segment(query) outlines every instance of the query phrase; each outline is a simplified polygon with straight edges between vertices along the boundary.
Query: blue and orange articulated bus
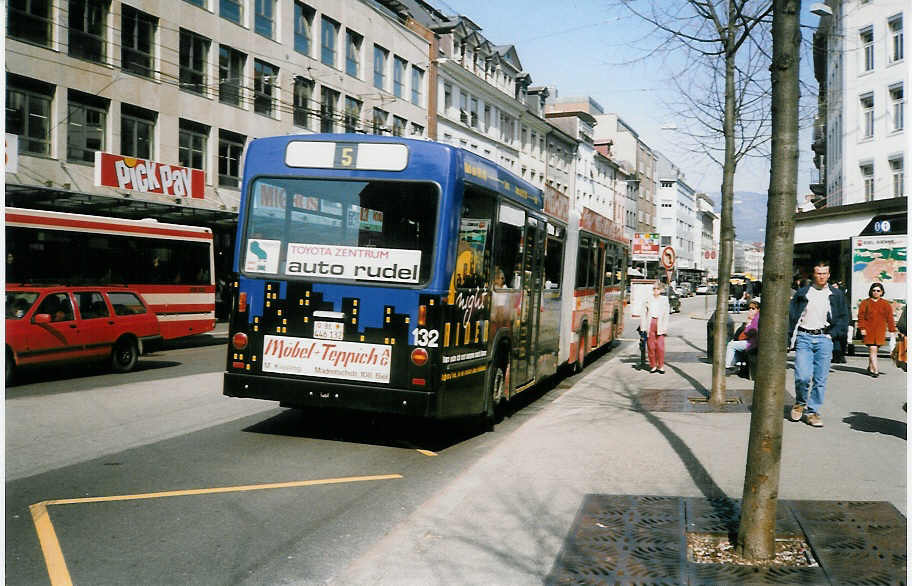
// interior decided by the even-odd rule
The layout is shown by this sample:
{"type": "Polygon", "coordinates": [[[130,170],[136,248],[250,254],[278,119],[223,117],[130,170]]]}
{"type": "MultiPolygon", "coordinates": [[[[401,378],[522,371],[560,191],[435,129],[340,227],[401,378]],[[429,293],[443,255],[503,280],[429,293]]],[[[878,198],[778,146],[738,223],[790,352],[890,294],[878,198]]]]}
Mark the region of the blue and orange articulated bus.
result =
{"type": "Polygon", "coordinates": [[[582,368],[587,354],[619,337],[622,327],[628,247],[617,224],[583,207],[577,211],[567,196],[552,191],[549,196],[496,164],[460,148],[429,141],[386,136],[317,134],[254,139],[247,147],[235,262],[238,278],[231,316],[224,395],[274,400],[287,407],[330,408],[444,418],[480,415],[493,423],[502,404],[564,366],[582,368]]]}

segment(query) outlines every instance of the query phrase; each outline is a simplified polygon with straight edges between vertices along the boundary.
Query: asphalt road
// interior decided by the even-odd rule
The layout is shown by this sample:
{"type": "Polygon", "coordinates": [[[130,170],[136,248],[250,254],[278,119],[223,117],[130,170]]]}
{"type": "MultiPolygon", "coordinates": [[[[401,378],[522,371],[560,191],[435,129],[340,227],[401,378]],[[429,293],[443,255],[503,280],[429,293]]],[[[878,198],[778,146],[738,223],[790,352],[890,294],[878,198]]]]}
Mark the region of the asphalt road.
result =
{"type": "Polygon", "coordinates": [[[261,401],[228,398],[220,395],[226,337],[202,336],[142,358],[135,373],[116,375],[97,366],[24,372],[6,394],[6,584],[54,584],[68,576],[76,584],[285,584],[324,583],[446,485],[572,383],[570,378],[557,388],[543,388],[524,398],[517,411],[487,434],[470,425],[433,425],[394,418],[344,415],[309,415],[261,401]]]}

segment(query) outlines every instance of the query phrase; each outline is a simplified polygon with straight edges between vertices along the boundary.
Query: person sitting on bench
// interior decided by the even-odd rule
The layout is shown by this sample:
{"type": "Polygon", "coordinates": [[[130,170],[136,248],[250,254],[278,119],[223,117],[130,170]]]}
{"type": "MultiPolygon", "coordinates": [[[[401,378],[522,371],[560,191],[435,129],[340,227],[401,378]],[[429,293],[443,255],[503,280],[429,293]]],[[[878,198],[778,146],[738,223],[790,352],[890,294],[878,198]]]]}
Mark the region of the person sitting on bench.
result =
{"type": "Polygon", "coordinates": [[[729,341],[726,347],[726,356],[725,365],[727,374],[734,374],[739,371],[735,363],[735,356],[736,352],[748,352],[756,346],[758,329],[760,302],[752,298],[748,305],[748,321],[739,335],[737,339],[729,341]]]}

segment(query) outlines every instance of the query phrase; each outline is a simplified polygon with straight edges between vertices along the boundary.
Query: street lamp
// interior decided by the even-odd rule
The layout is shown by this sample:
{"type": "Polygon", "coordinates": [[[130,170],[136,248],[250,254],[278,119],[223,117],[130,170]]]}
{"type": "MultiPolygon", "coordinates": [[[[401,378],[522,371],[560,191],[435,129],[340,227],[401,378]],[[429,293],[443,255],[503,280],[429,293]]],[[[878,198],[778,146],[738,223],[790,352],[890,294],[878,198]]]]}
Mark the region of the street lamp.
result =
{"type": "Polygon", "coordinates": [[[826,4],[822,2],[818,2],[811,5],[810,11],[811,13],[821,17],[826,16],[832,16],[833,12],[831,7],[826,4]]]}

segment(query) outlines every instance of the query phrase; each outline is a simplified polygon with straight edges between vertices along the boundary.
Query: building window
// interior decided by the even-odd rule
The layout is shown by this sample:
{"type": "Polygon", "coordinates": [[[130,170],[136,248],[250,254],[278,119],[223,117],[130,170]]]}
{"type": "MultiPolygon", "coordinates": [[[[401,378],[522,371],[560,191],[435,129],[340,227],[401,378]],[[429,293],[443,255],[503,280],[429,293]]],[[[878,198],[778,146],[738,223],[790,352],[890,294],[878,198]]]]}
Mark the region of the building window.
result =
{"type": "Polygon", "coordinates": [[[340,93],[325,86],[321,90],[321,132],[328,133],[334,132],[335,124],[334,120],[340,93]]]}
{"type": "Polygon", "coordinates": [[[375,107],[373,110],[372,125],[372,133],[378,135],[383,134],[387,129],[388,119],[389,113],[383,110],[375,107]]]}
{"type": "Polygon", "coordinates": [[[245,64],[246,56],[230,47],[224,45],[220,45],[219,50],[219,98],[220,102],[236,106],[241,106],[241,93],[243,74],[245,64]]]}
{"type": "Polygon", "coordinates": [[[344,124],[345,132],[350,133],[356,132],[360,125],[360,121],[362,102],[350,96],[346,96],[345,101],[344,124]]]}
{"type": "Polygon", "coordinates": [[[208,53],[210,41],[206,38],[181,28],[180,35],[179,57],[180,61],[179,84],[181,89],[203,95],[207,95],[207,78],[206,74],[208,53]]]}
{"type": "Polygon", "coordinates": [[[156,117],[156,113],[148,110],[127,104],[121,104],[121,155],[149,159],[153,159],[153,140],[156,117]]]}
{"type": "Polygon", "coordinates": [[[220,16],[225,19],[240,25],[242,24],[243,12],[243,0],[220,0],[220,16]]]}
{"type": "Polygon", "coordinates": [[[903,27],[903,16],[901,14],[891,18],[888,23],[891,38],[890,61],[894,63],[903,59],[903,44],[904,40],[903,27]]]}
{"type": "Polygon", "coordinates": [[[68,6],[69,39],[68,48],[70,56],[94,61],[103,62],[106,57],[105,26],[109,5],[108,0],[70,0],[68,6]]]}
{"type": "Polygon", "coordinates": [[[423,136],[425,130],[423,126],[416,123],[411,123],[411,135],[416,136],[423,136]]]}
{"type": "Polygon", "coordinates": [[[866,139],[874,138],[874,98],[873,93],[869,93],[860,97],[860,102],[862,117],[863,130],[862,138],[866,139]]]}
{"type": "Polygon", "coordinates": [[[468,103],[468,94],[460,89],[460,121],[464,124],[469,124],[468,103]]]}
{"type": "Polygon", "coordinates": [[[404,119],[394,115],[393,120],[393,136],[403,136],[407,125],[407,120],[404,119]]]}
{"type": "Polygon", "coordinates": [[[904,184],[904,165],[902,157],[897,157],[889,160],[892,175],[893,191],[893,197],[905,197],[904,184]]]}
{"type": "Polygon", "coordinates": [[[874,197],[874,168],[873,163],[860,165],[860,169],[864,186],[864,195],[865,201],[873,201],[874,197]]]}
{"type": "Polygon", "coordinates": [[[889,88],[892,109],[891,124],[892,131],[901,131],[904,127],[904,91],[903,84],[899,83],[889,88]]]}
{"type": "Polygon", "coordinates": [[[51,133],[51,106],[54,86],[8,74],[6,90],[6,132],[19,136],[18,149],[23,153],[45,156],[50,156],[51,133]]]}
{"type": "Polygon", "coordinates": [[[336,59],[336,40],[338,35],[339,25],[330,19],[324,16],[322,19],[321,34],[321,62],[331,67],[335,67],[336,59]]]}
{"type": "Polygon", "coordinates": [[[67,138],[67,157],[68,161],[94,163],[95,151],[104,151],[105,145],[106,123],[106,115],[109,104],[108,100],[73,90],[68,91],[67,138]]]}
{"type": "Polygon", "coordinates": [[[51,0],[9,0],[7,31],[9,36],[16,39],[44,46],[50,46],[52,38],[51,27],[52,23],[51,14],[51,0]]]}
{"type": "Polygon", "coordinates": [[[450,83],[444,83],[444,114],[449,112],[453,106],[452,87],[450,83]]]}
{"type": "Polygon", "coordinates": [[[470,125],[474,128],[478,128],[478,111],[479,103],[477,98],[471,96],[470,107],[470,125]]]}
{"type": "Polygon", "coordinates": [[[294,84],[293,123],[297,126],[310,129],[311,107],[310,109],[314,85],[313,81],[300,77],[296,77],[294,84]]]}
{"type": "Polygon", "coordinates": [[[388,58],[388,51],[379,45],[374,45],[374,57],[373,61],[374,65],[374,86],[381,90],[386,89],[386,66],[388,58]]]}
{"type": "Polygon", "coordinates": [[[423,102],[423,93],[424,71],[416,66],[412,65],[411,90],[411,101],[414,105],[421,106],[423,102]]]}
{"type": "Polygon", "coordinates": [[[274,37],[275,21],[274,15],[275,13],[275,0],[255,0],[255,16],[254,29],[256,33],[271,39],[274,37]]]}
{"type": "Polygon", "coordinates": [[[209,132],[209,127],[189,120],[179,119],[179,164],[184,167],[205,170],[207,140],[209,132]]]}
{"type": "Polygon", "coordinates": [[[483,114],[483,127],[485,132],[489,132],[491,121],[491,108],[489,104],[485,104],[483,114]]]}
{"type": "Polygon", "coordinates": [[[278,77],[279,71],[278,67],[272,65],[262,61],[254,59],[254,111],[259,114],[271,117],[275,115],[275,90],[278,86],[278,77]]]}
{"type": "Polygon", "coordinates": [[[208,1],[206,0],[184,0],[187,2],[194,5],[204,9],[208,9],[208,1]]]}
{"type": "Polygon", "coordinates": [[[864,61],[863,71],[872,71],[874,68],[874,42],[873,27],[868,26],[860,31],[860,38],[863,49],[864,61]]]}
{"type": "Polygon", "coordinates": [[[313,20],[315,13],[314,9],[306,5],[296,1],[294,7],[295,12],[294,19],[294,47],[297,52],[310,56],[311,52],[312,34],[313,20]]]}
{"type": "Polygon", "coordinates": [[[219,168],[219,185],[227,187],[238,187],[240,176],[240,164],[245,141],[245,136],[219,129],[219,158],[218,162],[219,168]]]}
{"type": "Polygon", "coordinates": [[[360,76],[361,49],[363,37],[354,31],[346,29],[346,73],[351,76],[356,78],[360,76]]]}
{"type": "Polygon", "coordinates": [[[407,66],[407,61],[397,56],[394,57],[393,70],[393,92],[396,97],[402,98],[404,94],[404,79],[407,66]]]}
{"type": "Polygon", "coordinates": [[[146,77],[152,77],[154,37],[157,26],[157,18],[123,4],[122,9],[121,54],[122,69],[146,77]]]}

